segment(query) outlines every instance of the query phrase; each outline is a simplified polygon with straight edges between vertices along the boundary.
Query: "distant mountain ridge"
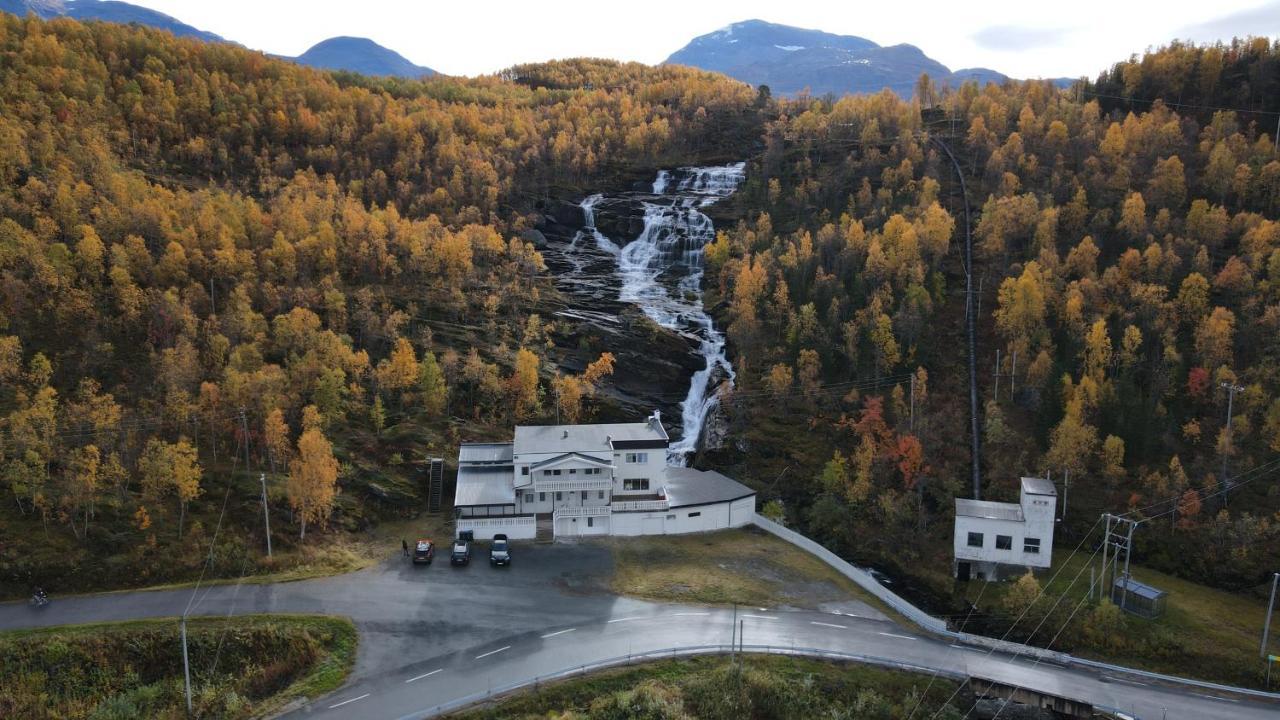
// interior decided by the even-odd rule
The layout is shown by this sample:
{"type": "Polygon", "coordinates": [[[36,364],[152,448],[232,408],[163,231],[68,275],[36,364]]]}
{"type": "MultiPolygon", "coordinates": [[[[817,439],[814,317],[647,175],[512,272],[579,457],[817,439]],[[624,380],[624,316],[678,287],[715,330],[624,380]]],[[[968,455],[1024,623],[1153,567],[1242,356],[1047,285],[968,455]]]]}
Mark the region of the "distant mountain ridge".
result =
{"type": "MultiPolygon", "coordinates": [[[[82,20],[92,20],[125,24],[134,23],[168,31],[179,37],[189,37],[208,42],[230,42],[219,35],[190,26],[166,14],[118,0],[0,0],[0,11],[22,16],[31,13],[46,19],[61,16],[82,20]]],[[[343,70],[370,75],[385,75],[413,78],[437,74],[432,68],[416,65],[401,55],[368,39],[343,36],[321,41],[298,57],[276,56],[282,59],[325,70],[343,70]]]]}
{"type": "Polygon", "coordinates": [[[306,65],[322,69],[351,71],[373,76],[392,76],[412,78],[435,75],[436,71],[428,67],[416,65],[401,55],[366,38],[340,36],[321,41],[296,58],[284,58],[306,65]]]}
{"type": "Polygon", "coordinates": [[[712,33],[699,36],[667,58],[666,63],[687,65],[723,73],[754,85],[768,85],[773,91],[793,95],[807,88],[814,94],[875,93],[886,87],[905,97],[911,96],[920,73],[928,73],[935,83],[957,85],[975,78],[981,83],[1006,81],[1008,76],[988,68],[970,68],[954,72],[913,45],[903,44],[884,47],[868,39],[771,23],[756,19],[734,23],[712,33]]]}

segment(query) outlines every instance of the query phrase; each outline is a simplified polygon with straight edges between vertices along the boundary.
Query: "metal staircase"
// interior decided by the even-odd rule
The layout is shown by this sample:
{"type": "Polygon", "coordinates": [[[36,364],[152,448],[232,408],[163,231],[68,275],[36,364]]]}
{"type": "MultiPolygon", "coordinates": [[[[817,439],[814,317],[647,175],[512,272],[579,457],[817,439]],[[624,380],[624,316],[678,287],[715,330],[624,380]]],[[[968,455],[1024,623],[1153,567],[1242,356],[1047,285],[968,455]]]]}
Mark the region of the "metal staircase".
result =
{"type": "Polygon", "coordinates": [[[442,458],[431,458],[427,469],[428,481],[428,512],[439,512],[442,507],[444,462],[442,458]]]}

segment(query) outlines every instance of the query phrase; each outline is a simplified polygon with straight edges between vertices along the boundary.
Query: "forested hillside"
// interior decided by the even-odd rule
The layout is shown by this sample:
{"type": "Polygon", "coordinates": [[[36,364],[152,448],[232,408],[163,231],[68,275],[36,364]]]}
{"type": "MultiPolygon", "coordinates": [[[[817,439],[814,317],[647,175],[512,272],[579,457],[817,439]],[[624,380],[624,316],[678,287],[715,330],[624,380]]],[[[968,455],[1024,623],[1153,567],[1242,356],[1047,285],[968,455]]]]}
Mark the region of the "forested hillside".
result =
{"type": "Polygon", "coordinates": [[[283,566],[307,526],[362,527],[372,518],[416,508],[422,457],[451,455],[458,438],[506,432],[512,420],[545,417],[552,380],[572,386],[564,402],[586,402],[608,359],[582,378],[558,366],[556,343],[577,347],[546,309],[553,298],[538,251],[520,234],[532,226],[535,201],[551,192],[573,196],[578,182],[620,182],[633,171],[696,157],[700,149],[758,136],[754,91],[739,82],[697,71],[590,60],[515,69],[513,77],[417,82],[325,74],[228,45],[202,43],[143,28],[0,16],[0,478],[5,492],[0,582],[12,593],[40,583],[55,591],[186,578],[198,574],[213,532],[222,527],[212,573],[235,574],[283,566]],[[267,472],[278,547],[274,565],[263,560],[258,470],[267,472]]]}
{"type": "MultiPolygon", "coordinates": [[[[767,148],[735,200],[749,219],[722,233],[708,251],[710,291],[719,296],[739,378],[737,397],[727,398],[728,440],[706,458],[780,498],[787,519],[857,559],[889,567],[936,596],[949,594],[952,497],[969,497],[968,409],[964,333],[963,207],[951,163],[928,136],[946,139],[962,164],[973,203],[983,461],[983,498],[1015,500],[1019,475],[1052,473],[1060,489],[1069,470],[1068,514],[1058,544],[1074,548],[1105,511],[1152,518],[1136,535],[1141,561],[1199,581],[1260,593],[1280,559],[1276,453],[1280,447],[1280,163],[1273,141],[1277,95],[1265,95],[1271,115],[1220,110],[1174,110],[1157,101],[1127,113],[1072,90],[1033,82],[965,87],[941,97],[925,82],[918,93],[936,120],[925,127],[919,107],[890,94],[784,103],[767,131],[767,148]],[[1231,430],[1227,429],[1228,396],[1221,383],[1235,384],[1231,430]]],[[[1175,96],[1191,107],[1237,103],[1264,110],[1248,80],[1280,58],[1280,46],[1255,39],[1223,47],[1172,46],[1115,70],[1090,88],[1109,88],[1116,73],[1130,81],[1139,68],[1181,67],[1162,81],[1148,73],[1126,93],[1175,96]]]]}

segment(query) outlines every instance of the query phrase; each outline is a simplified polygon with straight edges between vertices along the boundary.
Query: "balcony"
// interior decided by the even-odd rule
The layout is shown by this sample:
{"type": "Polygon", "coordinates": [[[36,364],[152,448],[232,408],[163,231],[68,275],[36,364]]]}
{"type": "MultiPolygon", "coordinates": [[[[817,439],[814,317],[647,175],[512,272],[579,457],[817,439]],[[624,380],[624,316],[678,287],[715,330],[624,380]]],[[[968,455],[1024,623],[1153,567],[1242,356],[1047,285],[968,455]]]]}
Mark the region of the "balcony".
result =
{"type": "Polygon", "coordinates": [[[610,506],[572,506],[557,508],[554,512],[554,517],[557,519],[564,517],[593,517],[608,516],[611,512],[610,506]]]}
{"type": "Polygon", "coordinates": [[[535,480],[533,490],[539,492],[545,492],[597,490],[608,490],[612,488],[612,481],[606,477],[592,477],[594,478],[560,479],[545,479],[539,478],[535,480]]]}

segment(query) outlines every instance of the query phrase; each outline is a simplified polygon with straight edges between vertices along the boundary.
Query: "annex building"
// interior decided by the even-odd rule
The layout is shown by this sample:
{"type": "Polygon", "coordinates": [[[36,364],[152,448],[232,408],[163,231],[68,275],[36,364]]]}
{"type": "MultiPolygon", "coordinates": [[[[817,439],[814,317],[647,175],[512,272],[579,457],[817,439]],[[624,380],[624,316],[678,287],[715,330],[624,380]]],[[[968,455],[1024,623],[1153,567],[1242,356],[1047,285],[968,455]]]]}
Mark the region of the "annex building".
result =
{"type": "Polygon", "coordinates": [[[471,530],[477,539],[489,539],[496,533],[504,533],[513,539],[553,539],[600,535],[651,535],[691,533],[746,525],[755,513],[755,491],[719,473],[666,465],[669,439],[657,410],[642,422],[607,424],[516,426],[511,443],[465,443],[460,446],[454,507],[457,531],[471,530]]]}
{"type": "Polygon", "coordinates": [[[1022,477],[1019,502],[1013,503],[956,498],[955,504],[954,549],[954,574],[960,580],[997,580],[1024,574],[1028,570],[1049,568],[1052,562],[1057,493],[1054,484],[1048,479],[1022,477]]]}

